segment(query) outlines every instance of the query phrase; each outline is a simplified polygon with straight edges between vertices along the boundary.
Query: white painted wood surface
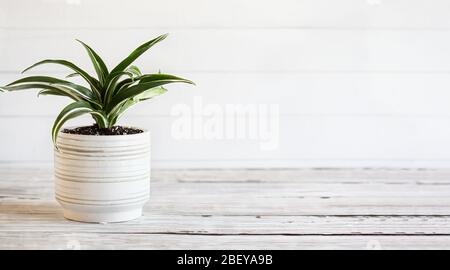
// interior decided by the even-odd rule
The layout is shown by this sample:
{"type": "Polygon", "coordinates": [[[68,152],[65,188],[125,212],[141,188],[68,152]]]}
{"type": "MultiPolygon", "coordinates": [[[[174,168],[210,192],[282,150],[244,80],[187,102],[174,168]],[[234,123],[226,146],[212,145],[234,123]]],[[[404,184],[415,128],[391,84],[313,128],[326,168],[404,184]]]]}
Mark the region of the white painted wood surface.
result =
{"type": "Polygon", "coordinates": [[[0,166],[0,249],[7,249],[169,249],[391,249],[448,249],[450,245],[450,170],[337,169],[219,170],[155,170],[152,177],[151,198],[144,210],[144,216],[140,219],[124,223],[108,224],[87,224],[67,221],[62,216],[62,212],[54,198],[52,168],[14,167],[0,166]]]}
{"type": "MultiPolygon", "coordinates": [[[[162,70],[190,78],[197,83],[197,87],[171,86],[168,94],[132,109],[123,124],[139,124],[151,130],[156,147],[153,154],[155,167],[198,167],[312,167],[369,166],[446,167],[450,165],[449,107],[450,93],[450,22],[448,18],[450,2],[443,0],[283,0],[279,3],[268,0],[193,1],[173,0],[129,0],[126,4],[118,0],[17,0],[0,2],[0,85],[15,79],[23,68],[42,58],[68,58],[89,69],[90,64],[85,52],[73,39],[79,38],[91,44],[112,65],[139,43],[162,32],[171,32],[171,37],[137,62],[148,72],[162,70]],[[196,140],[176,141],[169,132],[174,119],[170,117],[171,108],[179,102],[191,105],[195,96],[201,96],[206,104],[267,103],[280,104],[280,148],[271,152],[259,151],[255,143],[237,140],[196,140]]],[[[48,133],[52,119],[66,101],[50,97],[36,98],[32,92],[0,96],[0,162],[53,162],[48,133]],[[32,148],[19,142],[25,140],[32,141],[32,148]],[[25,131],[30,127],[35,131],[31,138],[25,131]],[[4,128],[13,124],[16,129],[4,128]]],[[[50,66],[37,69],[33,74],[45,72],[59,76],[66,75],[66,70],[50,66]]]]}
{"type": "Polygon", "coordinates": [[[338,2],[331,0],[283,0],[282,5],[269,0],[252,1],[231,0],[226,3],[222,2],[203,0],[192,0],[188,3],[184,1],[174,0],[168,0],[161,3],[154,0],[132,0],[140,9],[128,5],[119,0],[109,0],[110,5],[107,11],[103,9],[104,0],[71,0],[67,1],[57,0],[22,0],[2,3],[1,23],[6,27],[15,28],[76,28],[154,28],[167,27],[198,28],[223,28],[236,27],[249,28],[318,27],[363,28],[367,27],[406,28],[419,28],[445,29],[450,26],[446,13],[450,7],[447,0],[436,0],[432,2],[425,0],[342,0],[338,2]],[[39,15],[54,9],[60,10],[60,14],[56,14],[52,17],[43,17],[39,15]],[[119,16],[123,18],[134,18],[134,20],[124,21],[110,20],[119,16]]]}
{"type": "MultiPolygon", "coordinates": [[[[173,139],[171,132],[172,124],[177,118],[170,116],[147,117],[143,115],[137,116],[125,116],[122,121],[132,126],[146,127],[151,131],[153,144],[152,161],[154,168],[169,167],[240,167],[350,167],[354,166],[365,167],[369,165],[376,167],[390,166],[415,167],[447,167],[447,159],[450,154],[450,145],[447,141],[450,136],[450,126],[446,117],[434,117],[422,116],[412,117],[407,115],[395,117],[388,116],[310,115],[294,115],[280,117],[279,148],[273,151],[261,150],[259,141],[250,139],[232,140],[173,139]],[[217,158],[211,159],[214,154],[217,158]],[[432,133],[433,139],[429,139],[432,133]],[[402,131],[397,130],[401,127],[402,131]]],[[[2,126],[1,141],[5,146],[0,151],[5,158],[3,163],[37,162],[36,160],[50,164],[52,160],[52,149],[50,133],[54,118],[48,116],[37,118],[32,123],[28,117],[20,117],[0,118],[0,128],[2,126]],[[33,131],[33,137],[27,136],[28,129],[33,131]],[[26,136],[29,143],[23,144],[26,136]],[[32,143],[37,139],[41,143],[32,143]]],[[[89,116],[71,121],[72,125],[81,125],[90,121],[89,116]]]]}

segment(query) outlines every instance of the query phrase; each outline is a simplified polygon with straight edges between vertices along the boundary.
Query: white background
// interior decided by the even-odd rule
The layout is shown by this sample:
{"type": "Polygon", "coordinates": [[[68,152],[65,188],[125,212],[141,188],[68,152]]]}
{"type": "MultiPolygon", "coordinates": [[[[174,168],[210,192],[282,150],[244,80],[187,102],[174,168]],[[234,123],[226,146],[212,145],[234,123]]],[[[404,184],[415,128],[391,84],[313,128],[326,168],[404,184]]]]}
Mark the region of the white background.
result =
{"type": "MultiPolygon", "coordinates": [[[[73,40],[78,37],[97,50],[111,67],[140,44],[163,33],[170,33],[169,38],[149,51],[136,63],[146,72],[162,71],[193,79],[199,86],[171,85],[167,94],[130,110],[120,124],[138,125],[152,130],[153,167],[398,167],[450,167],[450,1],[444,0],[220,0],[166,0],[162,1],[144,0],[0,0],[0,83],[4,84],[20,77],[19,71],[37,61],[48,58],[61,58],[71,60],[92,71],[89,60],[81,46],[73,40]],[[271,103],[280,104],[280,146],[274,151],[262,151],[254,140],[174,140],[170,133],[174,118],[169,114],[174,104],[181,103],[192,104],[194,96],[202,96],[205,103],[224,104],[271,103]]],[[[36,97],[36,91],[0,94],[0,163],[42,162],[49,163],[53,160],[50,131],[53,119],[68,100],[54,97],[36,97]]],[[[71,72],[56,66],[45,66],[32,72],[62,76],[71,72]]],[[[70,124],[90,124],[90,118],[82,118],[70,124]]]]}

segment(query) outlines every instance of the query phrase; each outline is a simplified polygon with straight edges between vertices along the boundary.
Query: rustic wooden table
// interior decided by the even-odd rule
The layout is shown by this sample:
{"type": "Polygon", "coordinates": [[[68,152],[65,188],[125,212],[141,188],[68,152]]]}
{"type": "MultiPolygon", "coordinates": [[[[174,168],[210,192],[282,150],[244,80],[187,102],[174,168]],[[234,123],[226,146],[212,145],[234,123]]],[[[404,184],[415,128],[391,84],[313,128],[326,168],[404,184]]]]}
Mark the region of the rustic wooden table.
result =
{"type": "Polygon", "coordinates": [[[153,172],[151,187],[151,198],[145,208],[144,216],[134,221],[112,224],[85,224],[63,219],[60,207],[54,199],[52,170],[39,168],[10,168],[0,167],[0,249],[235,249],[433,249],[450,248],[450,170],[328,169],[221,170],[158,170],[153,172]]]}

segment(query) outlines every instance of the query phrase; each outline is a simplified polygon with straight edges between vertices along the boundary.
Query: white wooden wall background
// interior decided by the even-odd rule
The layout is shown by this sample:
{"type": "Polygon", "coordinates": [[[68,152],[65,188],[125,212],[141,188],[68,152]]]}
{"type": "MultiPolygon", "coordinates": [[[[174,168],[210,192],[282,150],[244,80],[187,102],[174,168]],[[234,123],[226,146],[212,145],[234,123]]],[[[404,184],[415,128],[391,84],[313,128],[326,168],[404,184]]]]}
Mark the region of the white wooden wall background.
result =
{"type": "MultiPolygon", "coordinates": [[[[170,86],[170,92],[156,100],[138,105],[121,122],[149,128],[152,132],[154,167],[281,167],[382,166],[435,167],[450,166],[450,1],[444,0],[230,0],[226,1],[196,0],[167,0],[163,1],[143,0],[16,0],[0,2],[0,84],[20,77],[19,71],[36,61],[47,58],[68,58],[89,69],[90,64],[85,52],[73,39],[78,38],[92,45],[110,64],[114,64],[140,43],[162,33],[169,32],[171,36],[137,62],[144,71],[162,70],[192,79],[198,83],[198,87],[170,86]],[[169,114],[172,105],[182,102],[191,104],[194,96],[202,96],[204,102],[224,104],[233,103],[280,103],[280,147],[275,151],[261,151],[255,141],[235,140],[212,141],[202,140],[174,140],[169,133],[174,118],[169,114]]],[[[67,101],[50,97],[36,98],[35,92],[0,94],[0,163],[52,162],[50,130],[54,117],[67,101]]],[[[34,70],[61,76],[68,73],[63,69],[49,66],[34,70]]],[[[71,123],[88,123],[86,118],[71,123]]]]}

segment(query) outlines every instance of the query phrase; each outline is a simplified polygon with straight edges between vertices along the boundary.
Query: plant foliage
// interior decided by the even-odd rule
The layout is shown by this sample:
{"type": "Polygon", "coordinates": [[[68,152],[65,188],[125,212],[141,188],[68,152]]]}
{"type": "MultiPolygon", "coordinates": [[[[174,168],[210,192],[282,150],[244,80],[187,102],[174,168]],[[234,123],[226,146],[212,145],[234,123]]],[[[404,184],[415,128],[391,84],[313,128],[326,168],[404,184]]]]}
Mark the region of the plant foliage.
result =
{"type": "Polygon", "coordinates": [[[100,128],[109,128],[116,124],[119,117],[130,107],[141,101],[147,100],[162,94],[167,91],[163,86],[170,83],[185,83],[194,84],[192,81],[171,75],[165,74],[142,74],[139,68],[132,64],[135,60],[153,46],[167,37],[166,33],[137,47],[133,52],[110,71],[102,59],[90,46],[79,40],[89,56],[97,76],[93,77],[73,63],[66,60],[59,60],[49,59],[38,62],[25,69],[22,73],[42,64],[53,64],[62,65],[73,71],[66,78],[80,76],[86,81],[87,87],[69,81],[47,76],[31,76],[20,79],[0,88],[1,92],[31,89],[40,89],[38,95],[66,96],[74,101],[66,106],[57,117],[52,128],[52,139],[55,145],[58,132],[67,120],[86,114],[90,114],[100,128]]]}

